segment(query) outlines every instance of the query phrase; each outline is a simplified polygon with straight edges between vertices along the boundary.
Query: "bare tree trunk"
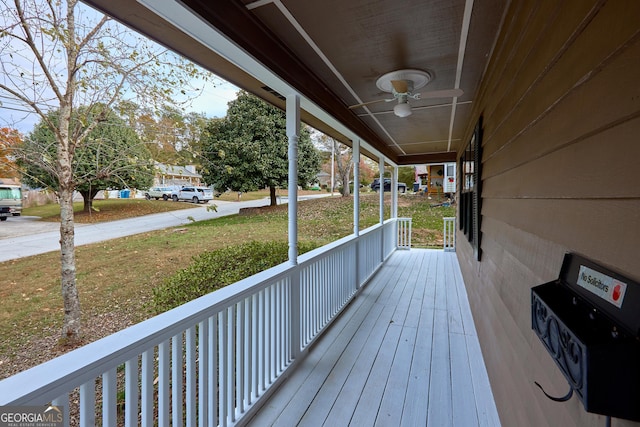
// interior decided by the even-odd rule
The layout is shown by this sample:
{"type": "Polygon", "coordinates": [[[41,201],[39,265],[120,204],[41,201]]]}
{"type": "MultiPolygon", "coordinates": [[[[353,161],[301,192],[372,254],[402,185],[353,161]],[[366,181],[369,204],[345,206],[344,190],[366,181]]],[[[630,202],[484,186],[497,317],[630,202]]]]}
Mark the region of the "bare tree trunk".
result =
{"type": "Polygon", "coordinates": [[[71,114],[71,102],[63,102],[60,108],[60,133],[58,141],[58,161],[60,208],[60,238],[61,258],[61,286],[64,309],[64,319],[61,339],[70,344],[77,342],[80,338],[81,316],[79,297],[76,285],[76,267],[75,258],[73,201],[74,183],[73,171],[72,167],[74,152],[69,140],[69,125],[71,114]]]}
{"type": "Polygon", "coordinates": [[[276,192],[276,188],[274,186],[270,186],[269,188],[270,192],[270,206],[276,206],[277,204],[276,192]]]}
{"type": "Polygon", "coordinates": [[[60,196],[61,222],[60,226],[61,268],[61,286],[64,308],[64,320],[62,334],[62,338],[69,343],[76,342],[80,336],[81,321],[80,323],[81,312],[79,298],[76,283],[76,268],[75,257],[74,234],[73,190],[66,188],[60,190],[60,196]]]}
{"type": "MultiPolygon", "coordinates": [[[[343,183],[341,192],[343,197],[347,197],[351,195],[349,181],[353,165],[352,161],[353,155],[351,149],[344,150],[340,150],[339,143],[334,139],[332,139],[335,149],[338,154],[335,159],[337,164],[338,172],[343,183]]],[[[354,183],[354,185],[359,185],[359,183],[354,183]]]]}
{"type": "Polygon", "coordinates": [[[350,176],[348,170],[346,174],[342,174],[341,178],[343,183],[342,192],[342,197],[349,197],[351,193],[349,180],[350,176]]]}

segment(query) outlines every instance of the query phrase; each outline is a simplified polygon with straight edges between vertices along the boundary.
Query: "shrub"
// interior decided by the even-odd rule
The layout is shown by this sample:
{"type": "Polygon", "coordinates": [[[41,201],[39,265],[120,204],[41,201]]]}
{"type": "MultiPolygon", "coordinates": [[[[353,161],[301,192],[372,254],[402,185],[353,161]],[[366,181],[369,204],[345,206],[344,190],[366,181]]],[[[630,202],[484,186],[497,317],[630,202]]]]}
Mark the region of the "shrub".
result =
{"type": "MultiPolygon", "coordinates": [[[[250,276],[284,262],[288,260],[288,244],[284,242],[255,242],[255,241],[203,253],[193,257],[192,263],[186,268],[165,279],[160,285],[153,289],[151,304],[151,309],[158,314],[250,276]]],[[[300,253],[307,252],[319,246],[313,243],[303,242],[298,247],[300,253]]]]}

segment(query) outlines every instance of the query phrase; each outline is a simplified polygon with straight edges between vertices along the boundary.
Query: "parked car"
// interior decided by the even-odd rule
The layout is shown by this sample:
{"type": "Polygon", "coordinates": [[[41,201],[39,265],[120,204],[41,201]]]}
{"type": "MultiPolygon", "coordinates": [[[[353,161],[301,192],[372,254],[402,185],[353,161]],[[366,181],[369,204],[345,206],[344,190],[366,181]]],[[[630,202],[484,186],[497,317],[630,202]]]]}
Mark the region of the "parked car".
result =
{"type": "Polygon", "coordinates": [[[194,203],[207,203],[211,200],[213,200],[213,191],[211,188],[199,186],[186,186],[172,193],[171,197],[173,201],[190,201],[194,203]]]}
{"type": "Polygon", "coordinates": [[[1,184],[0,180],[0,221],[6,221],[9,216],[20,216],[22,209],[22,193],[20,185],[6,184],[1,184]]]}
{"type": "MultiPolygon", "coordinates": [[[[376,192],[378,192],[380,188],[379,178],[375,178],[371,184],[371,189],[375,191],[376,192]]],[[[397,183],[398,192],[402,193],[406,193],[406,189],[407,189],[406,183],[400,182],[397,183]]],[[[386,192],[391,190],[391,179],[389,178],[385,178],[384,181],[384,191],[386,192]]]]}
{"type": "Polygon", "coordinates": [[[173,189],[169,187],[152,187],[145,193],[145,197],[148,201],[152,198],[158,200],[161,198],[166,201],[170,199],[173,193],[173,189]]]}

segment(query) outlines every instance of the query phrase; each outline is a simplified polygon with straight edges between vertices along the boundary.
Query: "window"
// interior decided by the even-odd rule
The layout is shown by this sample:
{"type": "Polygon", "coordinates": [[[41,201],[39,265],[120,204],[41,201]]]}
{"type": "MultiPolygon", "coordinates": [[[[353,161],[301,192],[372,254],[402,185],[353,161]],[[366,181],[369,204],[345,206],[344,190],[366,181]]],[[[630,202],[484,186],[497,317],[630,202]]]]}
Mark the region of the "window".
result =
{"type": "Polygon", "coordinates": [[[446,175],[449,177],[453,177],[454,173],[454,166],[453,164],[445,166],[447,167],[447,171],[446,175]]]}
{"type": "Polygon", "coordinates": [[[459,170],[459,191],[460,195],[459,218],[459,227],[465,235],[473,248],[476,260],[480,261],[481,251],[480,243],[481,235],[481,176],[482,146],[481,142],[482,134],[482,117],[478,122],[471,138],[460,159],[459,170]]]}
{"type": "Polygon", "coordinates": [[[1,187],[0,190],[0,199],[21,199],[21,190],[20,188],[8,187],[1,187]]]}

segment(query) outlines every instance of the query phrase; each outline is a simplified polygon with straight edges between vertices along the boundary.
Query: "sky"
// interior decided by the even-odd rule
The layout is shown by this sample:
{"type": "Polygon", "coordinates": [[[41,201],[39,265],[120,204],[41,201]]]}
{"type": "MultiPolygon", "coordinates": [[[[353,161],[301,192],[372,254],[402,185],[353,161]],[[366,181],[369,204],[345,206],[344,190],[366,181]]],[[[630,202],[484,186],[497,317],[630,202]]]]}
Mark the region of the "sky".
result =
{"type": "MultiPolygon", "coordinates": [[[[202,92],[185,107],[185,113],[193,112],[202,113],[209,118],[222,117],[226,115],[228,101],[234,100],[239,89],[233,85],[215,76],[203,86],[202,80],[192,84],[197,87],[202,87],[202,92]]],[[[0,127],[10,127],[15,128],[24,134],[31,132],[40,119],[35,113],[31,113],[19,105],[4,92],[0,89],[0,127]]],[[[28,70],[32,67],[27,57],[20,58],[16,55],[12,55],[11,59],[5,58],[9,51],[0,51],[2,61],[12,62],[27,61],[21,66],[28,70]]],[[[86,16],[90,19],[99,19],[100,14],[87,6],[80,4],[81,12],[78,16],[86,16]]],[[[7,22],[0,18],[0,27],[4,27],[7,22]]],[[[0,76],[1,81],[8,81],[5,76],[0,76]]],[[[3,65],[0,73],[7,73],[3,65]]],[[[58,57],[52,60],[57,61],[58,57]]],[[[63,57],[58,59],[62,61],[63,57]]]]}
{"type": "MultiPolygon", "coordinates": [[[[202,93],[192,101],[186,109],[186,113],[191,112],[204,113],[207,118],[222,117],[226,116],[227,106],[228,102],[235,99],[239,89],[230,83],[220,80],[216,80],[215,85],[211,83],[207,83],[203,88],[202,93]]],[[[8,127],[15,128],[23,134],[27,134],[32,131],[35,125],[40,121],[40,117],[34,113],[29,112],[17,107],[14,102],[3,95],[0,95],[0,101],[2,104],[0,107],[0,127],[8,127]]]]}

